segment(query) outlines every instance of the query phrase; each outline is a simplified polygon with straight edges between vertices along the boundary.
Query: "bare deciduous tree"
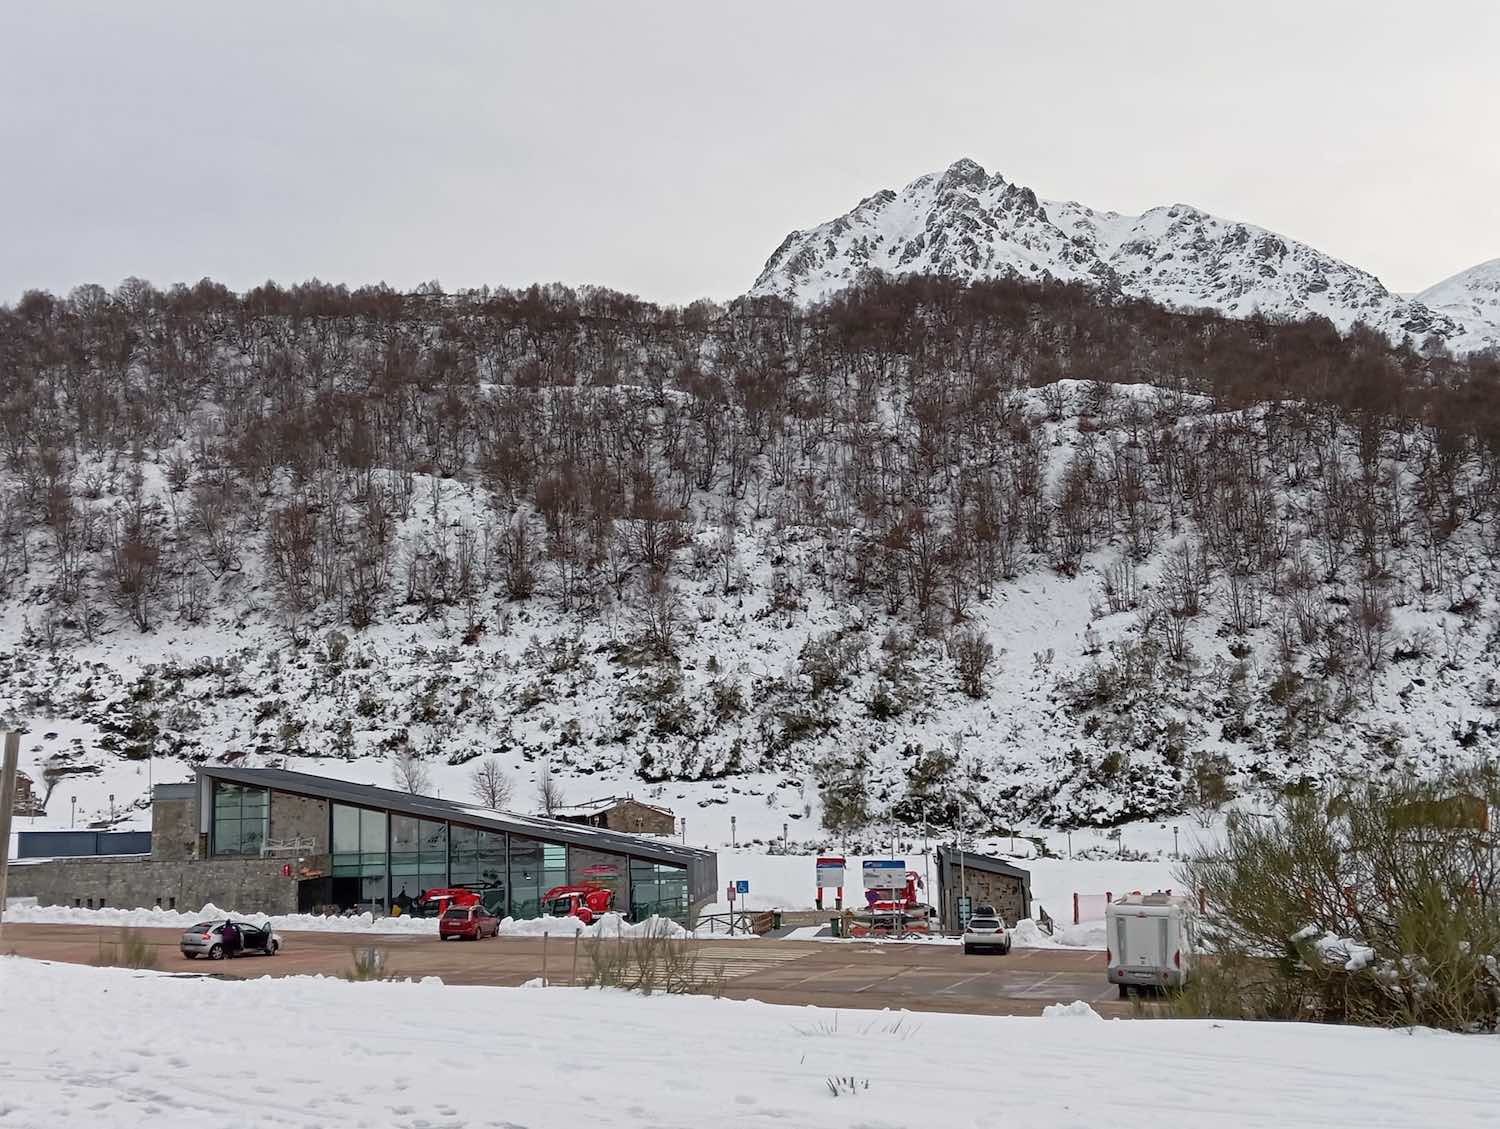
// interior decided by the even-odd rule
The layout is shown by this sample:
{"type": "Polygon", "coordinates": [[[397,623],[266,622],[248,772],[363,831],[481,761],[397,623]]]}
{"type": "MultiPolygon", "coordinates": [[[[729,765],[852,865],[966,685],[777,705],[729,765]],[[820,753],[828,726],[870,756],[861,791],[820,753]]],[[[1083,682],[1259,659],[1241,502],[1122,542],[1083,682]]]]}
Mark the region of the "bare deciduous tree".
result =
{"type": "Polygon", "coordinates": [[[513,791],[513,786],[511,781],[494,758],[486,758],[469,773],[470,788],[474,796],[484,807],[496,810],[503,810],[509,804],[513,791]]]}
{"type": "Polygon", "coordinates": [[[420,758],[419,754],[408,744],[403,744],[391,750],[390,757],[393,778],[398,788],[411,794],[430,794],[431,778],[428,767],[420,758]]]}
{"type": "Polygon", "coordinates": [[[549,816],[555,815],[565,804],[564,794],[562,786],[557,783],[549,769],[543,769],[537,784],[537,801],[543,813],[549,816]]]}

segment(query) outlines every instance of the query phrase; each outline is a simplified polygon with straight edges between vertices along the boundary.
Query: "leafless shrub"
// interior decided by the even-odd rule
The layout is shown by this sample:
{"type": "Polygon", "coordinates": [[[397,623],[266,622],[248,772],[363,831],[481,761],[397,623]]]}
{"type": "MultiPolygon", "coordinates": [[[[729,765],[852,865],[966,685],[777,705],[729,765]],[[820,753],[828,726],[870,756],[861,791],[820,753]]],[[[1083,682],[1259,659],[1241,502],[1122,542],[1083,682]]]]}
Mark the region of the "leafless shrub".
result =
{"type": "Polygon", "coordinates": [[[977,629],[961,629],[953,632],[948,638],[948,653],[959,679],[960,689],[969,697],[977,699],[984,697],[986,673],[995,655],[995,650],[982,631],[977,629]]]}

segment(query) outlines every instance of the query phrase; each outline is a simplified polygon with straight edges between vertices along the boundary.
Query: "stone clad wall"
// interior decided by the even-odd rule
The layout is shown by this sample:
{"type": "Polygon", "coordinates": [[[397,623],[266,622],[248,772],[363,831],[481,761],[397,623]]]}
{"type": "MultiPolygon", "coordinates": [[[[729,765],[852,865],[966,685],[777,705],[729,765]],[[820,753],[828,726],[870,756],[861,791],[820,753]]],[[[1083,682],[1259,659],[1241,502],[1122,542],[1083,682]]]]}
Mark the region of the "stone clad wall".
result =
{"type": "Polygon", "coordinates": [[[170,799],[155,797],[152,806],[152,831],[151,856],[153,860],[173,862],[191,860],[197,855],[199,837],[196,799],[170,799]]]}
{"type": "Polygon", "coordinates": [[[313,841],[313,846],[306,854],[326,854],[329,850],[329,813],[327,800],[273,791],[270,800],[268,842],[283,842],[301,838],[313,841]]]}
{"type": "Polygon", "coordinates": [[[35,897],[42,905],[88,905],[130,909],[160,905],[192,913],[209,903],[241,913],[289,913],[297,911],[297,878],[283,876],[284,859],[222,859],[182,862],[132,857],[90,857],[11,865],[7,893],[19,897],[35,897]]]}
{"type": "Polygon", "coordinates": [[[662,812],[628,799],[616,805],[605,813],[604,824],[606,829],[636,834],[648,834],[671,836],[675,833],[675,816],[668,812],[662,812]]]}

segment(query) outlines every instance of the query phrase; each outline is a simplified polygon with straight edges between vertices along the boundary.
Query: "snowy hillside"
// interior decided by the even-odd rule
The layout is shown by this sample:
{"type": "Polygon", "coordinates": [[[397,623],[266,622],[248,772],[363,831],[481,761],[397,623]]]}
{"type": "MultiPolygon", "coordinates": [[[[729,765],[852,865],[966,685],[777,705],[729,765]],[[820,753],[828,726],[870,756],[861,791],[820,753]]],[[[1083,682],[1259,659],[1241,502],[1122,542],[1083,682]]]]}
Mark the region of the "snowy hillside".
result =
{"type": "Polygon", "coordinates": [[[867,268],[893,274],[932,273],[967,279],[1012,275],[1084,283],[1181,308],[1208,307],[1239,318],[1254,313],[1285,317],[1323,316],[1344,331],[1361,322],[1397,340],[1435,335],[1460,351],[1500,343],[1494,309],[1464,299],[1463,275],[1412,300],[1390,293],[1376,277],[1308,246],[1259,227],[1216,217],[1184,204],[1155,208],[1137,217],[1092,209],[1076,202],[1040,200],[1034,192],[964,158],[942,172],[921,176],[898,193],[887,189],[865,199],[845,215],[806,231],[793,231],[769,259],[750,292],[808,302],[843,288],[867,268]]]}
{"type": "Polygon", "coordinates": [[[571,803],[629,793],[673,808],[690,842],[912,850],[924,821],[937,835],[1033,833],[1061,854],[1060,829],[1150,821],[1157,831],[1230,801],[1347,777],[1495,757],[1500,741],[1496,565],[1500,433],[1493,367],[1320,331],[1055,299],[1054,289],[1001,282],[966,289],[888,283],[830,313],[655,307],[601,290],[405,295],[329,288],[83,292],[0,312],[9,404],[0,494],[0,721],[24,726],[23,764],[47,810],[17,827],[142,823],[149,783],[183,779],[202,761],[277,765],[474,799],[474,770],[491,762],[512,784],[504,806],[537,811],[544,781],[571,803]]]}

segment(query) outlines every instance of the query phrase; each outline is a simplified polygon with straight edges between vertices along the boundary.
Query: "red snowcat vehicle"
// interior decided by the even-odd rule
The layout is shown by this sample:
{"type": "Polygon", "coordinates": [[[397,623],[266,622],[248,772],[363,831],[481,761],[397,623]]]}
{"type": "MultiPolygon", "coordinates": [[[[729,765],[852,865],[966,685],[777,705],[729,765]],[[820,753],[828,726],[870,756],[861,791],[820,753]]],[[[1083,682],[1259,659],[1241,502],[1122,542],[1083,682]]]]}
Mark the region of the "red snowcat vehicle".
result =
{"type": "Polygon", "coordinates": [[[557,886],[547,890],[542,899],[543,912],[550,916],[576,916],[585,924],[590,924],[603,914],[613,910],[614,890],[604,887],[587,883],[557,886]]]}
{"type": "Polygon", "coordinates": [[[460,887],[432,888],[422,892],[417,899],[413,901],[409,912],[414,916],[427,917],[440,917],[450,907],[463,908],[482,905],[482,890],[459,886],[460,887]]]}

